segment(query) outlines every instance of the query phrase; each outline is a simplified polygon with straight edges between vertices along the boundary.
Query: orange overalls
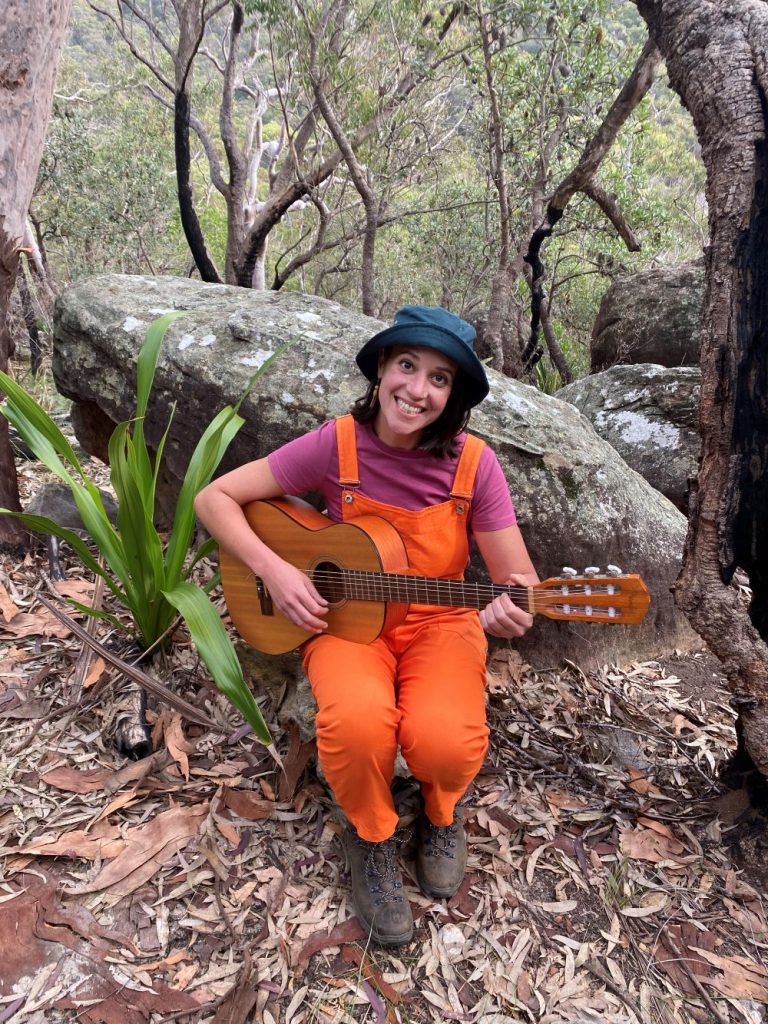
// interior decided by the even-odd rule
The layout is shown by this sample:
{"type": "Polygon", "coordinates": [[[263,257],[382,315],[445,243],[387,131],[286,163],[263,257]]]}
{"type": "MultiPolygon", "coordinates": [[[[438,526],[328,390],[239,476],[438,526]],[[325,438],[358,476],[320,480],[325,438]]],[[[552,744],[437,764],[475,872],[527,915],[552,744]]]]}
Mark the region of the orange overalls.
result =
{"type": "MultiPolygon", "coordinates": [[[[481,767],[487,749],[489,732],[485,717],[486,640],[476,610],[411,605],[406,620],[368,645],[322,635],[304,645],[304,667],[318,705],[316,731],[320,764],[339,804],[363,840],[378,842],[393,836],[398,820],[390,790],[398,744],[412,775],[421,783],[427,817],[434,825],[451,825],[455,806],[481,767]]],[[[414,512],[387,505],[359,494],[355,426],[351,415],[336,420],[343,521],[367,513],[387,519],[400,533],[407,550],[410,574],[460,579],[468,560],[469,546],[466,523],[475,475],[484,442],[468,435],[454,478],[449,500],[414,512]]]]}

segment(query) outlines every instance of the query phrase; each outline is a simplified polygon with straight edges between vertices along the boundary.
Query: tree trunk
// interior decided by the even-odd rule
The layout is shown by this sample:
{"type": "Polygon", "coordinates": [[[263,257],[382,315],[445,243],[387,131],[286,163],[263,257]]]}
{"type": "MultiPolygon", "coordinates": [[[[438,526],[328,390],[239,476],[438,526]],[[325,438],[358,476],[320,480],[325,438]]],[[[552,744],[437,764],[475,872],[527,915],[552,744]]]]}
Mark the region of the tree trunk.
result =
{"type": "MultiPolygon", "coordinates": [[[[57,68],[64,41],[71,0],[5,0],[0,28],[0,369],[6,372],[12,353],[12,343],[7,324],[7,316],[12,292],[16,282],[26,219],[42,154],[57,68]]],[[[7,421],[0,417],[0,506],[20,510],[17,476],[9,442],[7,421]]],[[[12,517],[0,517],[0,546],[14,546],[25,542],[27,536],[12,517]]]]}
{"type": "Polygon", "coordinates": [[[35,315],[33,300],[26,278],[23,261],[20,260],[17,277],[17,284],[23,317],[27,331],[30,349],[30,364],[32,375],[36,376],[40,368],[42,360],[42,345],[35,315]]]}
{"type": "Polygon", "coordinates": [[[698,480],[692,492],[690,518],[682,572],[676,587],[676,598],[693,625],[723,662],[740,717],[747,751],[763,774],[768,775],[768,406],[768,146],[766,142],[768,75],[764,58],[768,47],[768,6],[748,0],[637,0],[637,5],[666,60],[671,82],[693,117],[706,168],[710,234],[706,257],[706,286],[701,331],[701,389],[700,420],[702,451],[698,480]],[[737,565],[748,573],[754,595],[748,615],[728,584],[737,565]]]}
{"type": "Polygon", "coordinates": [[[179,37],[174,62],[174,139],[177,186],[181,223],[193,258],[203,281],[220,284],[221,279],[217,269],[208,252],[194,202],[192,178],[190,135],[191,127],[191,90],[194,58],[202,41],[205,28],[204,3],[193,0],[178,6],[177,11],[179,22],[179,37]]]}

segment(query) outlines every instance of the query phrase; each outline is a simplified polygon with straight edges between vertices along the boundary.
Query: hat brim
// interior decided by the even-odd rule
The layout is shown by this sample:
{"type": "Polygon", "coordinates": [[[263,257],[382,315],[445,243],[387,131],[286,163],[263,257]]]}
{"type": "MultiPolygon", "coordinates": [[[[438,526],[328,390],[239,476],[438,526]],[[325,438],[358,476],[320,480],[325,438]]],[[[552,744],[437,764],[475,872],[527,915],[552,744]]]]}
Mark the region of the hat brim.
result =
{"type": "Polygon", "coordinates": [[[479,404],[487,395],[490,389],[483,365],[473,351],[449,332],[428,324],[409,323],[390,326],[372,337],[357,354],[356,361],[359,368],[369,381],[378,380],[378,354],[380,350],[399,345],[408,345],[433,349],[449,357],[466,374],[469,392],[468,399],[470,407],[479,404]]]}

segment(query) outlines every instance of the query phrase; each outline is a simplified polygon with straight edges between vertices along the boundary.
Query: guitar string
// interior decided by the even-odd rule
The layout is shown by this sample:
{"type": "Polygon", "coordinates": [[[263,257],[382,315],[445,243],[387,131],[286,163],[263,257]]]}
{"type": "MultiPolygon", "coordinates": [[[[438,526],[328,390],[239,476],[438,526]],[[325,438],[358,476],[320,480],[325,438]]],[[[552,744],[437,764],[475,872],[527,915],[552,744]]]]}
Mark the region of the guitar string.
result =
{"type": "MultiPolygon", "coordinates": [[[[368,573],[363,570],[340,569],[333,571],[318,570],[307,575],[317,583],[341,584],[346,598],[354,600],[398,600],[439,604],[447,595],[456,597],[458,606],[472,602],[460,600],[473,596],[478,604],[484,604],[505,593],[513,600],[519,600],[524,608],[529,606],[529,588],[525,586],[476,583],[460,580],[444,580],[400,574],[368,573]]],[[[568,604],[575,598],[592,601],[598,608],[607,601],[612,604],[622,603],[621,583],[593,583],[579,581],[575,583],[564,583],[565,593],[555,588],[533,589],[533,606],[540,609],[568,604]]]]}

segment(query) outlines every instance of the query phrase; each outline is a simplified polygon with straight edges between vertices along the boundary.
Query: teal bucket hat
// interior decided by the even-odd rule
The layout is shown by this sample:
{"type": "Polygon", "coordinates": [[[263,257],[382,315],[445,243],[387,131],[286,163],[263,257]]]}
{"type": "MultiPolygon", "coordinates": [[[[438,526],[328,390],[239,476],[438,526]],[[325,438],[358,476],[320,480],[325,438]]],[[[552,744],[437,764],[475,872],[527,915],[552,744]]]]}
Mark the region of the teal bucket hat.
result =
{"type": "Polygon", "coordinates": [[[437,350],[452,359],[466,376],[469,389],[469,406],[476,406],[488,395],[489,385],[484,368],[473,349],[476,331],[469,323],[442,308],[418,305],[407,305],[396,312],[393,325],[375,334],[362,348],[356,356],[357,365],[368,380],[375,382],[378,378],[378,351],[397,345],[409,345],[437,350]]]}

